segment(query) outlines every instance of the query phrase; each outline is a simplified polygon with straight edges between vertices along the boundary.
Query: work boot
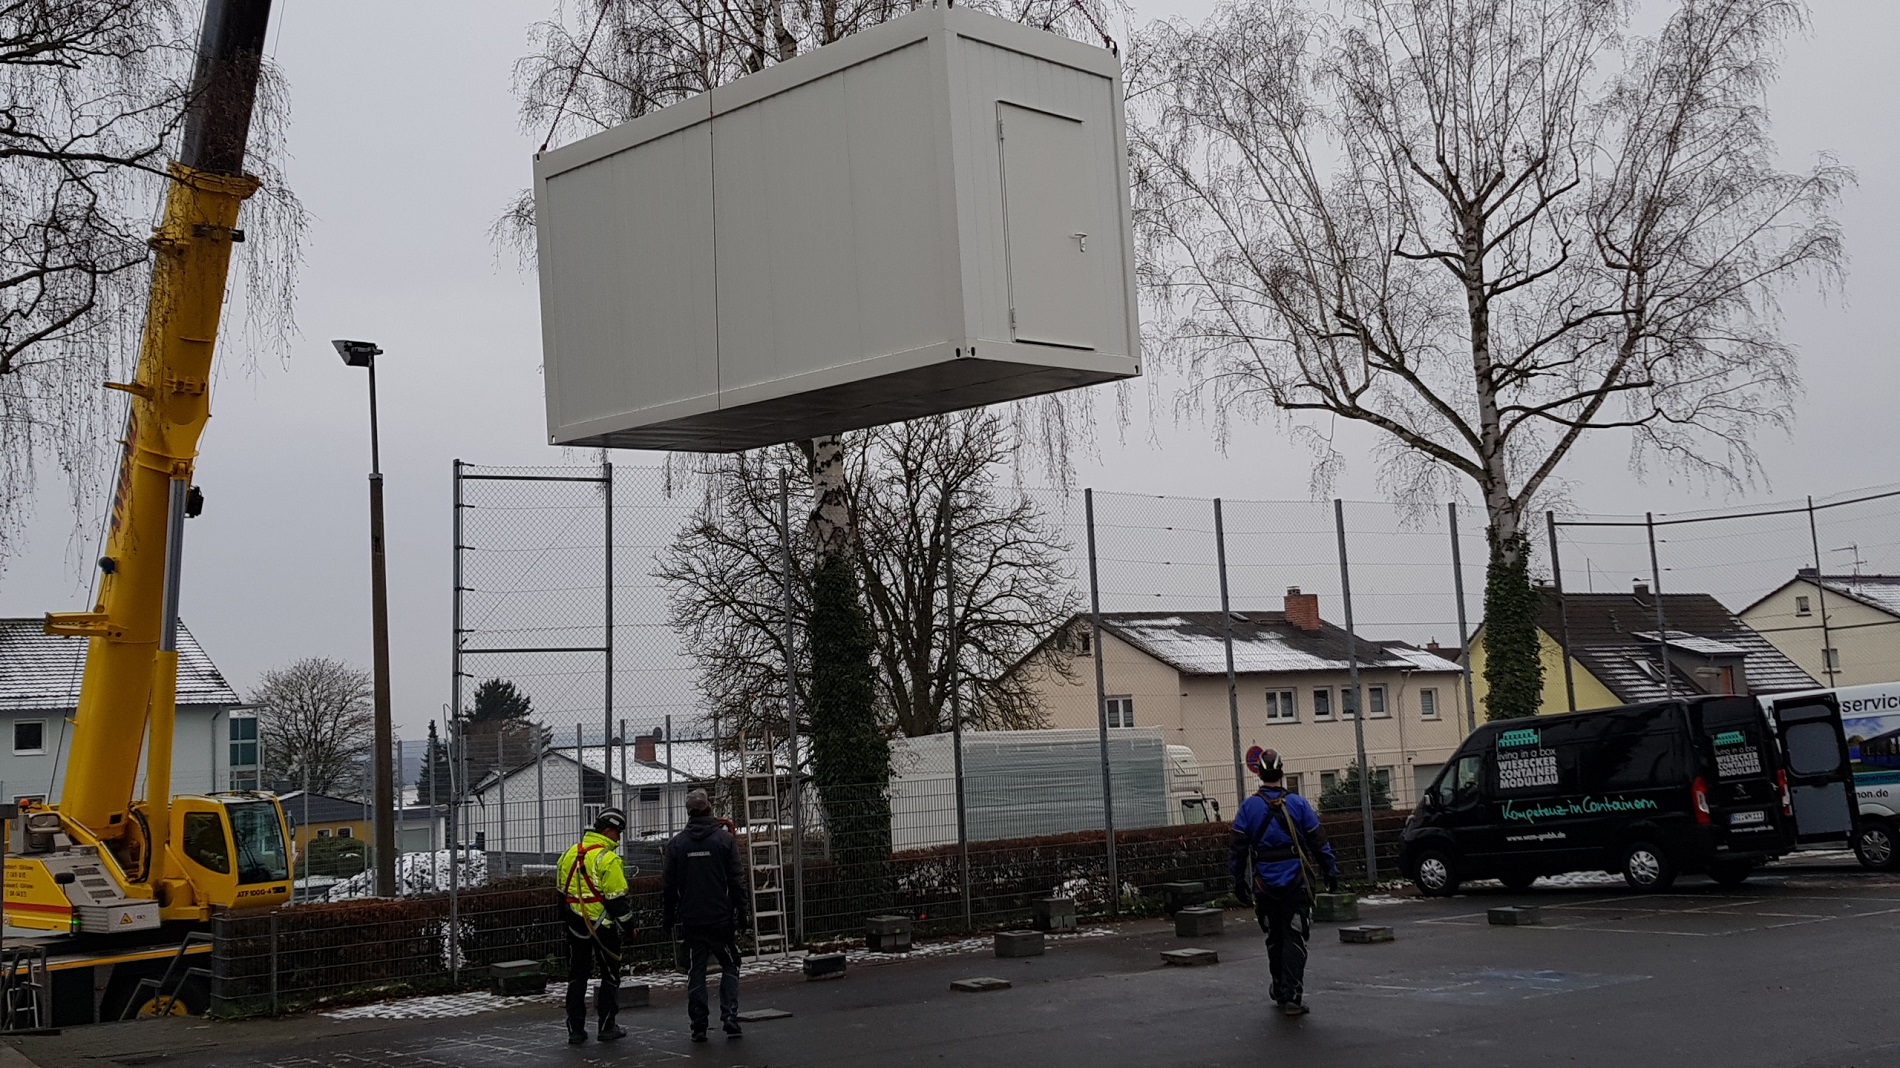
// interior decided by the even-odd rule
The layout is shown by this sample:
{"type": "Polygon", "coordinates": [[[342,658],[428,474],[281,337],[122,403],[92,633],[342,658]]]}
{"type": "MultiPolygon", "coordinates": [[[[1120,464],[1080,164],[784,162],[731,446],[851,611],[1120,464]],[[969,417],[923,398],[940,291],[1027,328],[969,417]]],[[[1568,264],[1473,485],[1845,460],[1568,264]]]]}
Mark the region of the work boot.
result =
{"type": "Polygon", "coordinates": [[[742,1037],[743,1033],[740,1023],[736,1019],[725,1021],[723,1028],[729,1039],[736,1039],[742,1037]]]}
{"type": "Polygon", "coordinates": [[[626,1036],[629,1032],[618,1024],[609,1022],[600,1027],[597,1037],[599,1041],[604,1042],[617,1040],[626,1036]]]}
{"type": "Polygon", "coordinates": [[[1304,1005],[1303,1000],[1297,998],[1290,1001],[1282,1002],[1281,1007],[1282,1011],[1286,1016],[1295,1017],[1307,1014],[1310,1010],[1304,1005]]]}
{"type": "Polygon", "coordinates": [[[700,1029],[692,1030],[691,1037],[691,1041],[695,1043],[705,1043],[708,1039],[706,1030],[700,1029]]]}
{"type": "Polygon", "coordinates": [[[567,1039],[569,1044],[574,1045],[584,1044],[588,1038],[588,1033],[584,1030],[569,1030],[567,1039]]]}

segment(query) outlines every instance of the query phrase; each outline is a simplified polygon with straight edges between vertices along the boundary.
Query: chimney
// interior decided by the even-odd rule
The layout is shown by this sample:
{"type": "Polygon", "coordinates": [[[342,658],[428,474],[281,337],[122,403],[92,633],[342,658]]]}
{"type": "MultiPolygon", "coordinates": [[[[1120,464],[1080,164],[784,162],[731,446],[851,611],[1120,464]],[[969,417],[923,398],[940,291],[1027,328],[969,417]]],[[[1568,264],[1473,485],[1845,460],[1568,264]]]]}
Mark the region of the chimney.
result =
{"type": "Polygon", "coordinates": [[[649,734],[640,734],[635,736],[635,759],[642,762],[652,763],[657,761],[656,748],[658,733],[649,734]]]}
{"type": "Polygon", "coordinates": [[[1432,638],[1425,647],[1426,651],[1434,655],[1442,655],[1444,650],[1436,640],[1432,638]]]}
{"type": "Polygon", "coordinates": [[[1321,630],[1318,596],[1313,594],[1303,594],[1299,587],[1288,587],[1284,603],[1284,614],[1287,622],[1305,632],[1316,633],[1321,630]]]}
{"type": "Polygon", "coordinates": [[[1635,597],[1640,598],[1647,597],[1650,593],[1649,585],[1644,581],[1640,579],[1633,579],[1633,593],[1635,597]]]}

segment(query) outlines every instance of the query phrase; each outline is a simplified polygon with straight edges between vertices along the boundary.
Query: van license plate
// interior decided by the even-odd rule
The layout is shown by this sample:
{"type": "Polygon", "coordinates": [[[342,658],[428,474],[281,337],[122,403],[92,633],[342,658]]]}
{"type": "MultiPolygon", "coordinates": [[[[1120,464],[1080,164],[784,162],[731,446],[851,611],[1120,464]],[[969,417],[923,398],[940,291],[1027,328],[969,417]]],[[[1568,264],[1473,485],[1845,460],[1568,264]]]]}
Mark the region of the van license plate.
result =
{"type": "Polygon", "coordinates": [[[1729,820],[1732,825],[1761,824],[1767,820],[1765,811],[1755,810],[1757,811],[1735,812],[1730,814],[1729,820]]]}

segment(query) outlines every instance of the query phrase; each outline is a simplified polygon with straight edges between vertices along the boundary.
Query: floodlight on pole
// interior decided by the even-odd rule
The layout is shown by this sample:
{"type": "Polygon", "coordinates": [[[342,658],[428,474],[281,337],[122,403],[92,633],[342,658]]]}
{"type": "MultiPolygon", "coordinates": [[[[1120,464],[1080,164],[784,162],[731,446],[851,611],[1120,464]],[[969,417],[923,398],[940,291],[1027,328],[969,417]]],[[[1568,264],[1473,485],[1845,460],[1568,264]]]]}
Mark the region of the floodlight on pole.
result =
{"type": "Polygon", "coordinates": [[[347,366],[364,368],[368,370],[371,444],[370,501],[370,531],[372,578],[374,734],[373,845],[376,895],[395,896],[395,792],[392,759],[393,737],[389,674],[389,643],[382,475],[380,469],[375,360],[384,351],[372,342],[339,339],[331,342],[347,366]]]}

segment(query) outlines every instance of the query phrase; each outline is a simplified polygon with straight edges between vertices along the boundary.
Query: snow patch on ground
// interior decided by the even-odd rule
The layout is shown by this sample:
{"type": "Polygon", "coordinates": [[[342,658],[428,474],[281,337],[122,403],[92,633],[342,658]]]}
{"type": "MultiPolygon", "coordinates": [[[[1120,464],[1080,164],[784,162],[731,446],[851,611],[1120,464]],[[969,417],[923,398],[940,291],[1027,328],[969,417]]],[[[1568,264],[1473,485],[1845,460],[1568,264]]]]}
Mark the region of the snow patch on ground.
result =
{"type": "MultiPolygon", "coordinates": [[[[323,1012],[324,1017],[339,1020],[379,1019],[384,1020],[451,1018],[472,1016],[521,1004],[525,998],[500,997],[484,991],[420,996],[323,1012]]],[[[874,967],[910,960],[994,951],[994,939],[988,936],[940,942],[917,943],[909,953],[882,953],[859,948],[845,951],[851,966],[874,967]]],[[[795,974],[802,970],[803,951],[786,956],[744,960],[741,975],[749,977],[795,974]]],[[[683,988],[687,977],[671,970],[626,975],[622,985],[644,985],[657,989],[683,988]]],[[[1104,937],[1115,933],[1114,927],[1094,926],[1067,933],[1052,933],[1045,936],[1046,943],[1055,944],[1104,937]]],[[[555,1004],[564,1001],[565,982],[550,982],[539,999],[555,1004]]]]}

